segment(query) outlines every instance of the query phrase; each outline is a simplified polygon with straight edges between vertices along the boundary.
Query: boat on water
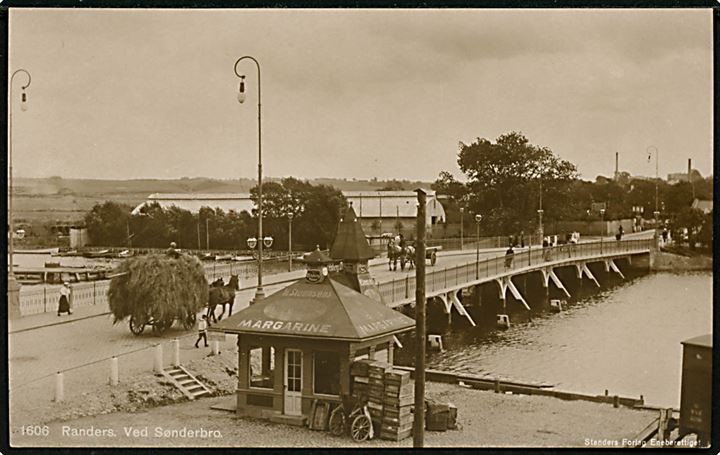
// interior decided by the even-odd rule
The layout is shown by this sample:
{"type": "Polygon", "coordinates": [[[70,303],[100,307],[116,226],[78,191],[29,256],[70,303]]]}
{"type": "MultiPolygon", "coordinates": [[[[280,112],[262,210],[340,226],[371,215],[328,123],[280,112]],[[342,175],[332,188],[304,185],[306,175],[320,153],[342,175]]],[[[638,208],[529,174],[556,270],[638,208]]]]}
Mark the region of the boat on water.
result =
{"type": "Polygon", "coordinates": [[[53,255],[58,254],[59,250],[58,246],[53,248],[37,249],[15,249],[14,252],[16,254],[24,254],[53,255]]]}
{"type": "Polygon", "coordinates": [[[74,283],[107,279],[107,275],[111,273],[112,268],[106,267],[88,268],[90,267],[62,267],[52,264],[48,267],[46,263],[46,267],[15,267],[14,274],[17,280],[22,284],[60,284],[64,282],[74,283]]]}

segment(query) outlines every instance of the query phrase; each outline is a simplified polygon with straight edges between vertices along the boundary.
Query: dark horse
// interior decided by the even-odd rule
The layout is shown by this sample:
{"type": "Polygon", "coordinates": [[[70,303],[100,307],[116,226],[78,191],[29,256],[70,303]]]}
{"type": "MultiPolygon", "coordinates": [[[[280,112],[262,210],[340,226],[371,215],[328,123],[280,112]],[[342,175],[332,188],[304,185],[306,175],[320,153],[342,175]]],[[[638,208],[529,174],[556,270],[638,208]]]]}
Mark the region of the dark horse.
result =
{"type": "Polygon", "coordinates": [[[232,309],[234,302],[236,290],[239,290],[239,282],[238,275],[231,275],[231,277],[228,284],[224,286],[222,278],[216,280],[210,285],[209,292],[207,317],[209,322],[210,318],[215,322],[221,320],[225,312],[225,305],[229,305],[228,317],[232,314],[232,309]],[[220,316],[216,318],[215,311],[217,305],[221,305],[222,309],[220,316]]]}
{"type": "Polygon", "coordinates": [[[414,268],[414,260],[415,250],[414,246],[406,244],[404,247],[400,247],[395,241],[391,239],[388,244],[387,252],[389,261],[389,270],[396,270],[398,259],[400,263],[401,270],[404,270],[406,263],[409,263],[410,269],[414,268]]]}

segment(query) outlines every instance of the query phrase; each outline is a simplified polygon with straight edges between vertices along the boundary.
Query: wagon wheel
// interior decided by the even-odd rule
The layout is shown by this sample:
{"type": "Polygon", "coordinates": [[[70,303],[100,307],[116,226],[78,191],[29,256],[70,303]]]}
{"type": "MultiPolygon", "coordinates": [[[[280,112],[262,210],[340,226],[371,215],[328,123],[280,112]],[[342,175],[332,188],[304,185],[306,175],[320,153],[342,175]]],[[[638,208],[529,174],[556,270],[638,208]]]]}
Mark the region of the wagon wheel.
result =
{"type": "Polygon", "coordinates": [[[345,432],[346,424],[345,413],[343,405],[338,405],[333,411],[330,416],[329,422],[328,424],[330,433],[335,436],[341,436],[345,432]]]}
{"type": "Polygon", "coordinates": [[[363,413],[355,417],[351,425],[351,435],[353,439],[358,442],[362,442],[370,439],[372,430],[372,422],[370,418],[363,413]]]}
{"type": "Polygon", "coordinates": [[[437,260],[436,252],[434,250],[431,254],[430,259],[430,263],[433,267],[434,266],[437,260]]]}
{"type": "Polygon", "coordinates": [[[131,331],[134,335],[138,336],[143,333],[145,326],[145,322],[141,323],[137,320],[136,320],[134,315],[133,314],[130,318],[129,323],[129,327],[131,331]]]}
{"type": "Polygon", "coordinates": [[[183,327],[187,330],[189,330],[193,328],[196,322],[196,314],[191,312],[191,313],[187,315],[187,316],[183,322],[183,327]]]}

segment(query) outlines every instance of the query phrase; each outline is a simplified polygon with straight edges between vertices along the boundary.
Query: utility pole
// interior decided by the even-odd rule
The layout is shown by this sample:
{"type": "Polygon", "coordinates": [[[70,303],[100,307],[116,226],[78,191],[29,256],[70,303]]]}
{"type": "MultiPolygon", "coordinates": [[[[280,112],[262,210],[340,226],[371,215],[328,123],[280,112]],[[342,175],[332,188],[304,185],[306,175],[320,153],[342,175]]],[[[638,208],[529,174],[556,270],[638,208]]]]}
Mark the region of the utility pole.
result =
{"type": "Polygon", "coordinates": [[[206,249],[210,250],[209,249],[209,242],[210,238],[209,233],[209,218],[206,218],[206,249]]]}
{"type": "Polygon", "coordinates": [[[424,433],[425,417],[424,406],[425,384],[425,356],[426,338],[425,315],[426,310],[425,291],[425,258],[426,248],[425,244],[426,224],[426,192],[422,189],[417,189],[418,206],[416,220],[416,307],[416,319],[415,338],[416,348],[415,371],[415,384],[413,448],[422,448],[424,444],[424,433]]]}

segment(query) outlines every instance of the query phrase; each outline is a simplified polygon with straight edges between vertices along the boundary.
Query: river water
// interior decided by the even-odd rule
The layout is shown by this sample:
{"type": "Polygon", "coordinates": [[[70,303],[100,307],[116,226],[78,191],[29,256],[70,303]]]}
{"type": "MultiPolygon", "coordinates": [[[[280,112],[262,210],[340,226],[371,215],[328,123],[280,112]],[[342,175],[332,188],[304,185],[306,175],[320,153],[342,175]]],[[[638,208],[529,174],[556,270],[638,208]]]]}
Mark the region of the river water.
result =
{"type": "MultiPolygon", "coordinates": [[[[557,389],[592,394],[603,394],[606,388],[611,395],[634,397],[644,396],[646,405],[679,407],[682,354],[681,340],[712,332],[712,272],[679,274],[655,273],[639,277],[571,304],[567,310],[559,314],[546,313],[534,317],[532,322],[514,325],[506,331],[454,327],[443,334],[445,352],[429,354],[427,368],[476,374],[528,382],[545,382],[554,384],[557,389]]],[[[401,363],[412,363],[412,353],[407,353],[407,347],[397,356],[401,363]]]]}

